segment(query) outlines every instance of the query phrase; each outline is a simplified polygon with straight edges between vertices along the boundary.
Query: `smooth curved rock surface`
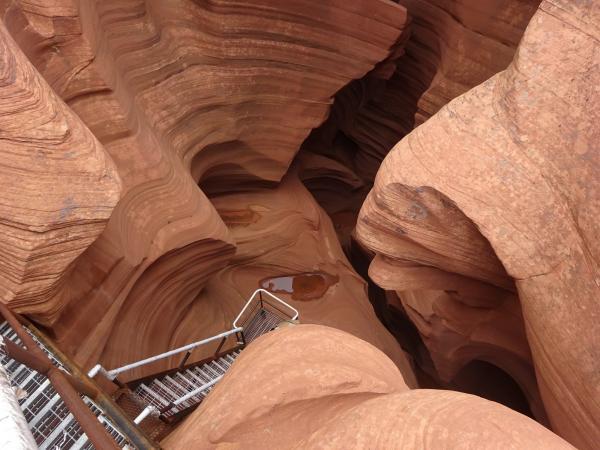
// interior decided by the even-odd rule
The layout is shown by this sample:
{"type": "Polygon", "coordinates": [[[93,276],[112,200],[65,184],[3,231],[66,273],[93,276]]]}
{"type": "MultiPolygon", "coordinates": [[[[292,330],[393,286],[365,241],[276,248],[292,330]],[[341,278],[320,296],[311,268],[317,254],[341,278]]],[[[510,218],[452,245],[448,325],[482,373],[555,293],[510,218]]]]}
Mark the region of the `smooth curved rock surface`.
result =
{"type": "MultiPolygon", "coordinates": [[[[388,291],[384,300],[411,324],[436,382],[451,383],[475,362],[490,362],[518,383],[540,422],[547,411],[552,428],[583,449],[600,442],[599,353],[600,234],[598,192],[598,2],[543,1],[515,55],[515,48],[538,0],[415,0],[299,1],[161,0],[0,0],[0,156],[4,157],[0,169],[0,300],[44,326],[61,347],[85,368],[98,362],[112,368],[227,329],[248,295],[261,285],[278,293],[300,310],[303,322],[334,326],[370,343],[392,359],[409,387],[417,385],[408,356],[376,318],[364,281],[348,262],[339,243],[350,254],[355,217],[381,160],[395,141],[428,118],[389,155],[363,208],[357,231],[371,261],[371,278],[388,291]],[[302,183],[309,188],[330,216],[321,209],[302,183]],[[413,16],[410,35],[406,8],[413,16]]],[[[348,423],[370,411],[396,407],[403,399],[380,405],[368,385],[362,393],[311,399],[301,417],[310,433],[297,438],[325,443],[325,422],[341,433],[348,423]],[[335,408],[346,411],[334,425],[335,408]],[[374,403],[362,409],[368,395],[374,403]]],[[[175,359],[123,376],[129,380],[179,363],[175,359]]],[[[280,427],[296,418],[293,403],[280,410],[280,427]]],[[[335,365],[363,373],[357,362],[336,359],[335,365]]],[[[525,442],[518,436],[496,435],[500,443],[525,442]]],[[[231,423],[230,433],[254,431],[231,423]]],[[[193,361],[214,351],[207,348],[191,356],[193,361]]],[[[455,401],[439,393],[433,401],[455,401]]]]}
{"type": "Polygon", "coordinates": [[[292,448],[335,449],[339,448],[416,449],[464,448],[469,449],[521,449],[539,446],[550,449],[574,449],[570,445],[534,421],[503,406],[471,395],[450,391],[418,389],[410,391],[379,396],[361,403],[337,415],[326,425],[292,448]]]}
{"type": "Polygon", "coordinates": [[[348,255],[351,237],[359,211],[383,159],[396,143],[417,126],[423,123],[449,101],[481,83],[509,65],[526,26],[539,4],[540,0],[485,0],[474,2],[447,0],[400,0],[399,3],[407,9],[411,22],[401,39],[402,45],[380,66],[386,70],[375,70],[360,80],[352,82],[338,93],[330,116],[325,124],[314,131],[303,145],[299,158],[311,165],[315,154],[333,161],[321,161],[323,168],[316,174],[307,174],[306,185],[331,217],[348,255]],[[345,166],[344,180],[340,179],[339,165],[345,166]],[[357,188],[355,180],[359,180],[362,186],[357,188]],[[349,186],[340,185],[341,180],[349,186]]]}
{"type": "MultiPolygon", "coordinates": [[[[309,273],[318,274],[328,280],[326,290],[320,285],[300,286],[300,291],[287,292],[273,288],[277,295],[299,310],[301,322],[324,325],[343,330],[368,342],[386,354],[400,369],[406,382],[412,387],[417,386],[409,359],[392,336],[377,319],[368,298],[365,281],[355,272],[343,253],[330,220],[299,180],[294,167],[277,188],[221,195],[211,200],[229,228],[237,246],[236,253],[226,267],[213,274],[182,317],[171,341],[159,343],[157,338],[151,347],[132,346],[128,344],[132,324],[140,320],[136,315],[140,309],[132,309],[122,324],[114,328],[102,359],[110,367],[142,357],[218,333],[232,327],[232,322],[252,292],[259,288],[263,281],[283,277],[291,278],[309,273]]],[[[179,364],[181,355],[170,360],[126,374],[123,379],[132,379],[179,364]]],[[[211,356],[219,343],[200,348],[191,355],[189,362],[211,356]]],[[[289,287],[294,289],[294,282],[289,282],[289,287]]],[[[233,340],[226,345],[234,345],[233,340]]]]}
{"type": "Polygon", "coordinates": [[[350,125],[343,127],[344,132],[361,148],[356,154],[356,165],[363,176],[373,180],[380,163],[394,145],[414,128],[424,122],[448,102],[506,68],[510,62],[525,28],[540,2],[536,0],[486,0],[475,2],[440,0],[399,0],[400,4],[406,7],[411,17],[410,37],[404,48],[405,53],[397,62],[397,69],[386,85],[384,91],[360,108],[350,125]]]}
{"type": "Polygon", "coordinates": [[[500,286],[504,275],[493,267],[505,267],[517,288],[541,395],[553,429],[580,448],[594,448],[600,440],[598,365],[600,326],[598,320],[600,238],[598,191],[598,121],[599,115],[597,86],[600,82],[597,66],[600,8],[597,2],[576,3],[556,0],[544,1],[528,27],[510,68],[456,99],[401,141],[387,157],[377,176],[375,186],[362,209],[357,231],[363,243],[388,259],[436,267],[500,286]],[[452,217],[465,216],[482,237],[467,241],[457,240],[452,217]],[[475,242],[489,241],[488,250],[469,256],[475,242]],[[448,256],[442,261],[421,249],[430,247],[448,256]],[[432,222],[431,211],[441,218],[445,232],[432,222]],[[410,215],[412,203],[427,215],[410,215]],[[501,265],[489,266],[496,254],[501,265]],[[423,196],[424,187],[435,196],[423,196]]]}
{"type": "Polygon", "coordinates": [[[570,445],[534,421],[503,406],[467,394],[436,390],[408,390],[392,362],[370,345],[341,331],[315,325],[299,325],[278,330],[260,338],[246,349],[200,407],[175,431],[161,443],[166,448],[333,448],[431,449],[438,448],[525,448],[539,445],[553,449],[571,449],[570,445]]]}
{"type": "Polygon", "coordinates": [[[371,345],[349,334],[332,328],[315,325],[299,325],[280,329],[263,336],[248,346],[210,395],[190,417],[161,443],[167,449],[189,446],[197,448],[211,448],[227,443],[247,448],[287,448],[306,437],[309,430],[318,428],[326,418],[337,415],[339,411],[380,394],[404,391],[408,389],[395,365],[382,353],[371,345]]]}
{"type": "Polygon", "coordinates": [[[392,115],[395,110],[400,124],[405,124],[404,134],[424,122],[450,101],[483,82],[509,65],[525,29],[539,5],[541,0],[481,0],[476,2],[444,0],[399,0],[400,4],[408,9],[412,18],[411,37],[405,48],[406,55],[401,61],[394,82],[398,84],[409,83],[409,89],[400,89],[398,85],[391,87],[391,91],[397,93],[396,102],[387,102],[387,108],[396,108],[403,104],[402,109],[391,109],[392,115]]]}

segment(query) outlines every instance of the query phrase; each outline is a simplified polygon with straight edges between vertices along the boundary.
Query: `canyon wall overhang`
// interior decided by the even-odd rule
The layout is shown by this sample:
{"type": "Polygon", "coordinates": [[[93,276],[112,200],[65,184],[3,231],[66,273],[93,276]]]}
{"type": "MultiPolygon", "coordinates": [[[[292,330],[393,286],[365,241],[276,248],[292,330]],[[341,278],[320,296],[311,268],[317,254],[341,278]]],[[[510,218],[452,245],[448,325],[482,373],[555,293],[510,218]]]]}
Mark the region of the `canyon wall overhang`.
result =
{"type": "MultiPolygon", "coordinates": [[[[361,241],[383,258],[437,268],[484,282],[502,289],[509,289],[507,277],[515,281],[541,395],[554,430],[580,448],[593,448],[600,439],[600,399],[598,392],[600,322],[595,318],[599,314],[600,280],[600,216],[598,168],[600,164],[599,96],[600,72],[598,66],[600,9],[597,2],[572,2],[555,0],[543,2],[531,21],[510,67],[453,101],[400,142],[386,158],[379,171],[373,189],[362,209],[356,231],[361,241]]],[[[371,275],[377,280],[381,266],[374,266],[371,275]]],[[[424,276],[420,289],[428,284],[424,276]]]]}

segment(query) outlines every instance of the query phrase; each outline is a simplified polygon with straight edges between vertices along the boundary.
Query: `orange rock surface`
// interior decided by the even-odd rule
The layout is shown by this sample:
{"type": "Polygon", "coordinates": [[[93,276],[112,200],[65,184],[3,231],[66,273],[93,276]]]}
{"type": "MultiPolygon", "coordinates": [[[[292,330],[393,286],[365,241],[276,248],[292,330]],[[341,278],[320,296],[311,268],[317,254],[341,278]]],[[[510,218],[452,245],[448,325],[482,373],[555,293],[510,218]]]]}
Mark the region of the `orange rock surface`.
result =
{"type": "MultiPolygon", "coordinates": [[[[0,12],[10,33],[57,95],[65,100],[112,157],[123,183],[122,197],[102,235],[73,263],[70,271],[43,300],[61,308],[21,308],[39,322],[51,326],[59,345],[86,367],[98,361],[121,362],[133,355],[107,352],[115,340],[139,353],[155,353],[181,337],[203,338],[224,321],[212,322],[208,328],[196,327],[192,336],[179,329],[207,318],[196,298],[209,278],[228,265],[237,247],[227,227],[203,192],[244,191],[280,181],[304,138],[327,117],[335,92],[353,79],[359,78],[388,56],[406,22],[406,9],[385,0],[352,2],[330,1],[277,2],[258,0],[252,3],[174,0],[128,1],[124,0],[92,1],[53,0],[0,2],[0,12]]],[[[245,289],[237,295],[246,297],[251,291],[245,289]]]]}
{"type": "Polygon", "coordinates": [[[64,305],[56,300],[56,293],[64,287],[66,275],[72,267],[74,261],[102,232],[119,198],[121,185],[115,166],[103,147],[82,122],[52,90],[23,54],[4,26],[0,23],[0,284],[0,299],[14,310],[45,316],[57,314],[64,305]]]}
{"type": "MultiPolygon", "coordinates": [[[[214,273],[184,315],[179,320],[176,330],[168,341],[160,332],[163,325],[158,316],[144,331],[143,336],[158,336],[148,343],[140,338],[131,346],[131,329],[146,323],[140,321],[139,312],[143,307],[142,297],[128,309],[123,311],[117,324],[113,329],[101,359],[107,367],[114,367],[230,329],[234,318],[243,306],[250,293],[260,287],[261,281],[283,276],[292,277],[310,273],[327,278],[330,284],[325,289],[318,285],[310,292],[300,289],[290,279],[289,292],[281,291],[276,294],[299,310],[302,323],[312,323],[326,325],[340,329],[359,337],[380,349],[397,364],[410,386],[417,386],[408,359],[392,336],[378,321],[369,302],[364,280],[358,276],[346,258],[337,240],[330,220],[293,172],[285,177],[277,188],[215,197],[212,202],[228,225],[238,250],[227,266],[214,273]]],[[[180,356],[126,374],[122,379],[133,379],[178,364],[180,356]]],[[[192,355],[190,361],[202,359],[211,355],[218,343],[211,347],[201,348],[192,355]]]]}
{"type": "MultiPolygon", "coordinates": [[[[598,320],[600,239],[598,195],[598,92],[594,87],[600,83],[597,61],[600,9],[597,2],[577,3],[557,0],[543,2],[532,20],[509,68],[450,103],[399,143],[383,162],[374,187],[362,209],[357,231],[362,242],[380,255],[383,264],[372,266],[372,277],[388,280],[386,288],[427,290],[431,267],[486,283],[493,289],[510,290],[507,276],[515,282],[524,320],[524,325],[542,398],[553,429],[579,448],[594,448],[600,440],[599,362],[600,328],[598,320]],[[385,261],[396,261],[424,268],[418,283],[408,286],[402,281],[398,285],[385,274],[393,271],[385,261]]],[[[409,304],[423,315],[433,304],[417,292],[409,304]]],[[[506,347],[497,336],[494,345],[506,347]]],[[[449,279],[444,289],[454,290],[449,279]]],[[[494,302],[496,295],[489,295],[488,302],[494,302]]]]}
{"type": "MultiPolygon", "coordinates": [[[[305,448],[484,446],[569,448],[542,424],[581,449],[593,449],[600,440],[600,256],[599,47],[600,1],[553,0],[296,0],[0,0],[0,300],[39,324],[84,370],[98,362],[110,369],[227,330],[250,294],[260,286],[276,293],[300,311],[301,326],[273,333],[250,345],[206,401],[165,443],[166,448],[219,446],[305,448]],[[419,385],[475,392],[528,414],[539,423],[497,404],[463,393],[414,389],[419,385]]],[[[178,365],[181,356],[123,374],[124,382],[178,365]]],[[[195,350],[188,362],[211,356],[217,344],[195,350]]]]}
{"type": "Polygon", "coordinates": [[[326,327],[311,325],[299,325],[278,330],[261,337],[246,349],[207,399],[180,427],[161,443],[165,449],[190,448],[371,448],[392,449],[481,448],[526,448],[537,446],[552,449],[571,449],[570,445],[534,421],[498,404],[465,394],[438,390],[408,390],[394,364],[374,347],[346,333],[326,327]]]}
{"type": "Polygon", "coordinates": [[[407,8],[411,22],[393,55],[365,77],[351,83],[338,93],[331,115],[326,123],[314,131],[304,143],[298,159],[306,166],[306,172],[300,176],[320,203],[331,216],[342,244],[349,254],[351,236],[359,211],[384,157],[399,140],[434,114],[449,101],[481,83],[508,66],[526,27],[540,0],[486,0],[469,2],[450,0],[399,0],[400,4],[407,8]]]}

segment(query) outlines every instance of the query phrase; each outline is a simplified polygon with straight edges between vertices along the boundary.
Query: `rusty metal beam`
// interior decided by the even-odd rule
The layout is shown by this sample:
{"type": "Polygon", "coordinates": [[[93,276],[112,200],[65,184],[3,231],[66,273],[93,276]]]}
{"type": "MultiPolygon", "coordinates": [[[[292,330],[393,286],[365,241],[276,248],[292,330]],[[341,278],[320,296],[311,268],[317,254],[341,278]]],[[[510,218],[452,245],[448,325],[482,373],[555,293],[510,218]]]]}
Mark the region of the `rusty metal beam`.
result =
{"type": "Polygon", "coordinates": [[[114,440],[83,401],[67,377],[68,374],[55,367],[29,334],[25,331],[20,322],[7,306],[0,302],[0,313],[10,325],[27,348],[27,350],[20,348],[12,342],[6,341],[7,349],[22,358],[21,362],[36,371],[41,370],[48,378],[52,385],[97,450],[114,450],[119,448],[114,440]],[[27,363],[33,364],[30,367],[27,363]]]}
{"type": "Polygon", "coordinates": [[[53,386],[67,407],[76,419],[96,449],[101,450],[114,450],[119,448],[115,441],[84,402],[64,376],[63,372],[57,370],[49,372],[48,377],[53,386]]]}
{"type": "Polygon", "coordinates": [[[68,373],[62,371],[52,364],[48,358],[41,358],[36,354],[20,346],[9,340],[4,340],[5,350],[8,356],[20,362],[30,368],[48,377],[51,371],[60,371],[77,392],[84,394],[93,400],[98,394],[98,390],[82,382],[68,373]]]}
{"type": "Polygon", "coordinates": [[[55,356],[59,359],[78,381],[93,389],[98,389],[98,394],[94,401],[110,418],[113,423],[129,440],[136,448],[140,449],[149,450],[160,449],[160,447],[139,428],[133,422],[129,416],[92,380],[65,354],[56,345],[53,341],[49,339],[43,334],[26,318],[19,315],[14,315],[23,325],[28,327],[38,340],[43,343],[45,347],[49,348],[55,356]]]}

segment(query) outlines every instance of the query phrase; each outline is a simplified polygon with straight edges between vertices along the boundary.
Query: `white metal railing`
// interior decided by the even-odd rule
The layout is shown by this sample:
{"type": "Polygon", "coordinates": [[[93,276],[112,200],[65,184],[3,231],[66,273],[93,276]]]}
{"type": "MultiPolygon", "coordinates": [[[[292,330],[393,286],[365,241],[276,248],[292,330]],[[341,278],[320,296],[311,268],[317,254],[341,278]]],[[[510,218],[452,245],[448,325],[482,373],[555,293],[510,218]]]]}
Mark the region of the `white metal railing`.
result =
{"type": "Polygon", "coordinates": [[[205,339],[191,343],[181,347],[132,363],[126,365],[121,367],[110,370],[106,370],[101,364],[98,364],[91,369],[88,373],[89,378],[94,378],[99,373],[101,373],[109,379],[114,380],[119,374],[145,365],[184,352],[191,350],[198,347],[243,331],[243,327],[234,327],[233,329],[205,339]]]}
{"type": "MultiPolygon", "coordinates": [[[[233,329],[219,334],[163,353],[117,368],[110,370],[106,370],[102,365],[98,364],[88,372],[88,376],[92,378],[101,373],[110,380],[114,380],[119,374],[183,352],[189,351],[195,348],[237,333],[242,333],[243,338],[244,327],[238,325],[238,322],[252,303],[257,300],[263,308],[265,303],[283,313],[280,309],[271,304],[268,300],[274,300],[288,309],[289,320],[297,320],[299,316],[298,310],[265,289],[260,288],[253,293],[233,322],[233,329]],[[267,296],[267,300],[263,298],[263,294],[267,296]]],[[[168,405],[167,409],[171,409],[181,404],[205,390],[209,388],[221,379],[222,375],[216,378],[179,398],[168,405]]],[[[161,411],[153,405],[148,405],[134,420],[134,424],[139,424],[150,415],[160,415],[161,411]]]]}
{"type": "Polygon", "coordinates": [[[268,298],[274,300],[283,305],[289,309],[293,312],[290,317],[290,320],[295,320],[298,318],[299,314],[298,310],[293,307],[270,292],[262,288],[255,290],[251,297],[246,303],[234,321],[233,324],[234,329],[239,326],[237,323],[243,315],[247,309],[258,296],[259,301],[264,301],[261,294],[266,294],[268,298]]]}
{"type": "Polygon", "coordinates": [[[108,370],[100,364],[96,364],[88,373],[89,378],[94,378],[98,373],[102,373],[108,379],[113,380],[121,373],[146,365],[159,360],[164,359],[179,353],[185,352],[200,346],[207,344],[216,340],[225,338],[233,334],[243,332],[243,327],[237,325],[237,323],[252,303],[258,297],[260,302],[264,302],[263,293],[271,300],[273,300],[291,310],[290,320],[296,320],[300,313],[293,307],[268,291],[264,289],[256,289],[233,322],[233,329],[208,338],[147,358],[141,360],[115,369],[108,370]]]}

